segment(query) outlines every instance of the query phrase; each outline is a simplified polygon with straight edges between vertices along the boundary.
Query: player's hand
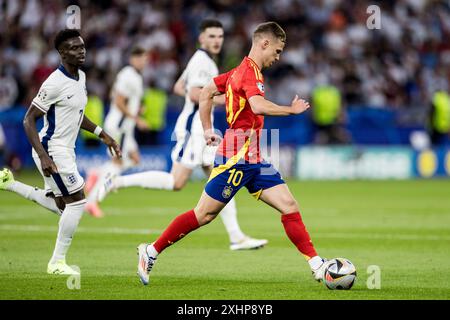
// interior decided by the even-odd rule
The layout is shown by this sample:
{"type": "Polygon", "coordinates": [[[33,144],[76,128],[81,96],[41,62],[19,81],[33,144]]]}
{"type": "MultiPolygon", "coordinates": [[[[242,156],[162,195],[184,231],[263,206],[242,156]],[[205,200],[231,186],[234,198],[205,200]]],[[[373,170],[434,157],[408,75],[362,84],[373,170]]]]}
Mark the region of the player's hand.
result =
{"type": "Polygon", "coordinates": [[[221,140],[221,136],[215,133],[214,130],[210,129],[204,132],[204,137],[207,145],[210,146],[215,146],[219,145],[221,140]]]}
{"type": "Polygon", "coordinates": [[[146,121],[139,117],[137,117],[136,120],[136,126],[137,126],[139,130],[144,131],[146,131],[150,129],[146,121]]]}
{"type": "Polygon", "coordinates": [[[58,173],[58,170],[54,162],[50,157],[49,155],[45,153],[41,156],[40,157],[41,166],[44,176],[49,177],[53,174],[58,173]]]}
{"type": "Polygon", "coordinates": [[[296,95],[293,100],[291,104],[292,112],[292,114],[298,114],[302,113],[307,110],[310,106],[308,102],[302,99],[299,99],[298,95],[296,95]]]}
{"type": "Polygon", "coordinates": [[[122,158],[122,154],[119,146],[115,140],[110,136],[103,131],[101,132],[100,138],[105,145],[107,145],[111,154],[112,155],[118,158],[122,158]]]}

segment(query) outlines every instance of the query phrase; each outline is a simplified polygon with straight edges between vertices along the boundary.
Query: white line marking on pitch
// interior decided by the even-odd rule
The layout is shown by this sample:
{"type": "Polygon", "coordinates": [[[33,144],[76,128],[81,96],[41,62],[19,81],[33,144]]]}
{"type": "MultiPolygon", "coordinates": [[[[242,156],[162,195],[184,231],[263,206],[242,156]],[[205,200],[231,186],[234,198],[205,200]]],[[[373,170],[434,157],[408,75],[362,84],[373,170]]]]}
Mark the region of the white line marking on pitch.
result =
{"type": "MultiPolygon", "coordinates": [[[[348,239],[364,239],[397,240],[414,240],[437,241],[450,241],[450,236],[418,235],[420,234],[396,234],[370,233],[366,234],[350,233],[315,233],[314,238],[348,239]]],[[[150,229],[137,229],[113,227],[100,228],[92,227],[79,227],[76,232],[106,234],[145,235],[153,234],[158,235],[162,233],[162,230],[150,229]]],[[[0,230],[8,231],[29,232],[57,232],[57,226],[16,225],[8,224],[0,225],[0,230]]],[[[212,234],[212,232],[207,232],[208,234],[212,234]]]]}

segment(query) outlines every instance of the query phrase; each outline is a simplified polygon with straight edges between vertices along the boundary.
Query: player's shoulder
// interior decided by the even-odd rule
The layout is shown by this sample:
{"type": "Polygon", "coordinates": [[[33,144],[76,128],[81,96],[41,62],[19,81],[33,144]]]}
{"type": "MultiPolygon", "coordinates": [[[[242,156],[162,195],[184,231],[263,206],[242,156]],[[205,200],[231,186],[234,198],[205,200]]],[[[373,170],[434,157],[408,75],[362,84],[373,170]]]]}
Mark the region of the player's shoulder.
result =
{"type": "Polygon", "coordinates": [[[139,79],[141,78],[141,74],[134,68],[130,65],[126,65],[118,72],[117,77],[119,79],[125,79],[129,81],[131,79],[139,79]]]}
{"type": "Polygon", "coordinates": [[[41,87],[46,89],[47,91],[49,90],[53,90],[55,91],[64,86],[64,85],[66,81],[66,76],[57,68],[45,79],[41,86],[41,87]]]}
{"type": "Polygon", "coordinates": [[[125,66],[121,68],[117,74],[118,78],[119,77],[132,74],[133,72],[133,68],[129,65],[125,65],[125,66]]]}
{"type": "Polygon", "coordinates": [[[202,67],[209,66],[216,66],[215,62],[214,61],[210,55],[205,50],[201,49],[196,49],[198,50],[194,53],[189,62],[188,65],[193,66],[193,65],[198,66],[204,66],[202,67]]]}
{"type": "Polygon", "coordinates": [[[133,76],[137,74],[139,74],[138,73],[135,68],[134,68],[130,65],[126,65],[122,67],[118,73],[119,77],[120,75],[133,76]]]}

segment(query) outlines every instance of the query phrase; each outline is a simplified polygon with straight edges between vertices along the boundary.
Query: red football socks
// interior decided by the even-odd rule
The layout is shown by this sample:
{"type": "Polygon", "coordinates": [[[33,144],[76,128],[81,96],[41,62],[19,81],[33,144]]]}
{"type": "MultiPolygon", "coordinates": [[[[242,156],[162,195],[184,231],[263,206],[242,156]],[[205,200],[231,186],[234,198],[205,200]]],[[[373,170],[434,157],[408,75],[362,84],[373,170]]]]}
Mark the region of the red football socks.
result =
{"type": "Polygon", "coordinates": [[[166,248],[179,240],[190,232],[198,228],[199,224],[195,215],[194,210],[191,210],[176,217],[165,230],[162,234],[153,245],[157,252],[160,253],[166,248]]]}
{"type": "Polygon", "coordinates": [[[284,214],[281,215],[281,220],[287,235],[292,242],[305,257],[307,260],[317,255],[309,235],[303,222],[301,216],[299,212],[294,212],[296,213],[284,214]]]}

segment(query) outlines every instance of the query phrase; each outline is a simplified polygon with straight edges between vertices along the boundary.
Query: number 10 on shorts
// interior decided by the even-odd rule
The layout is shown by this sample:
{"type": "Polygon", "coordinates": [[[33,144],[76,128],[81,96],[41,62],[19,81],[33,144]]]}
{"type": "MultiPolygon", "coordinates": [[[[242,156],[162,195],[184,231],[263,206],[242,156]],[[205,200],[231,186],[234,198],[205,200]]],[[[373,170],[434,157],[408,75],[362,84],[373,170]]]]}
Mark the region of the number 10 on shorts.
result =
{"type": "Polygon", "coordinates": [[[230,175],[227,182],[228,184],[232,183],[235,187],[239,186],[241,182],[243,177],[243,172],[241,171],[237,171],[236,169],[233,169],[229,170],[230,175]]]}

